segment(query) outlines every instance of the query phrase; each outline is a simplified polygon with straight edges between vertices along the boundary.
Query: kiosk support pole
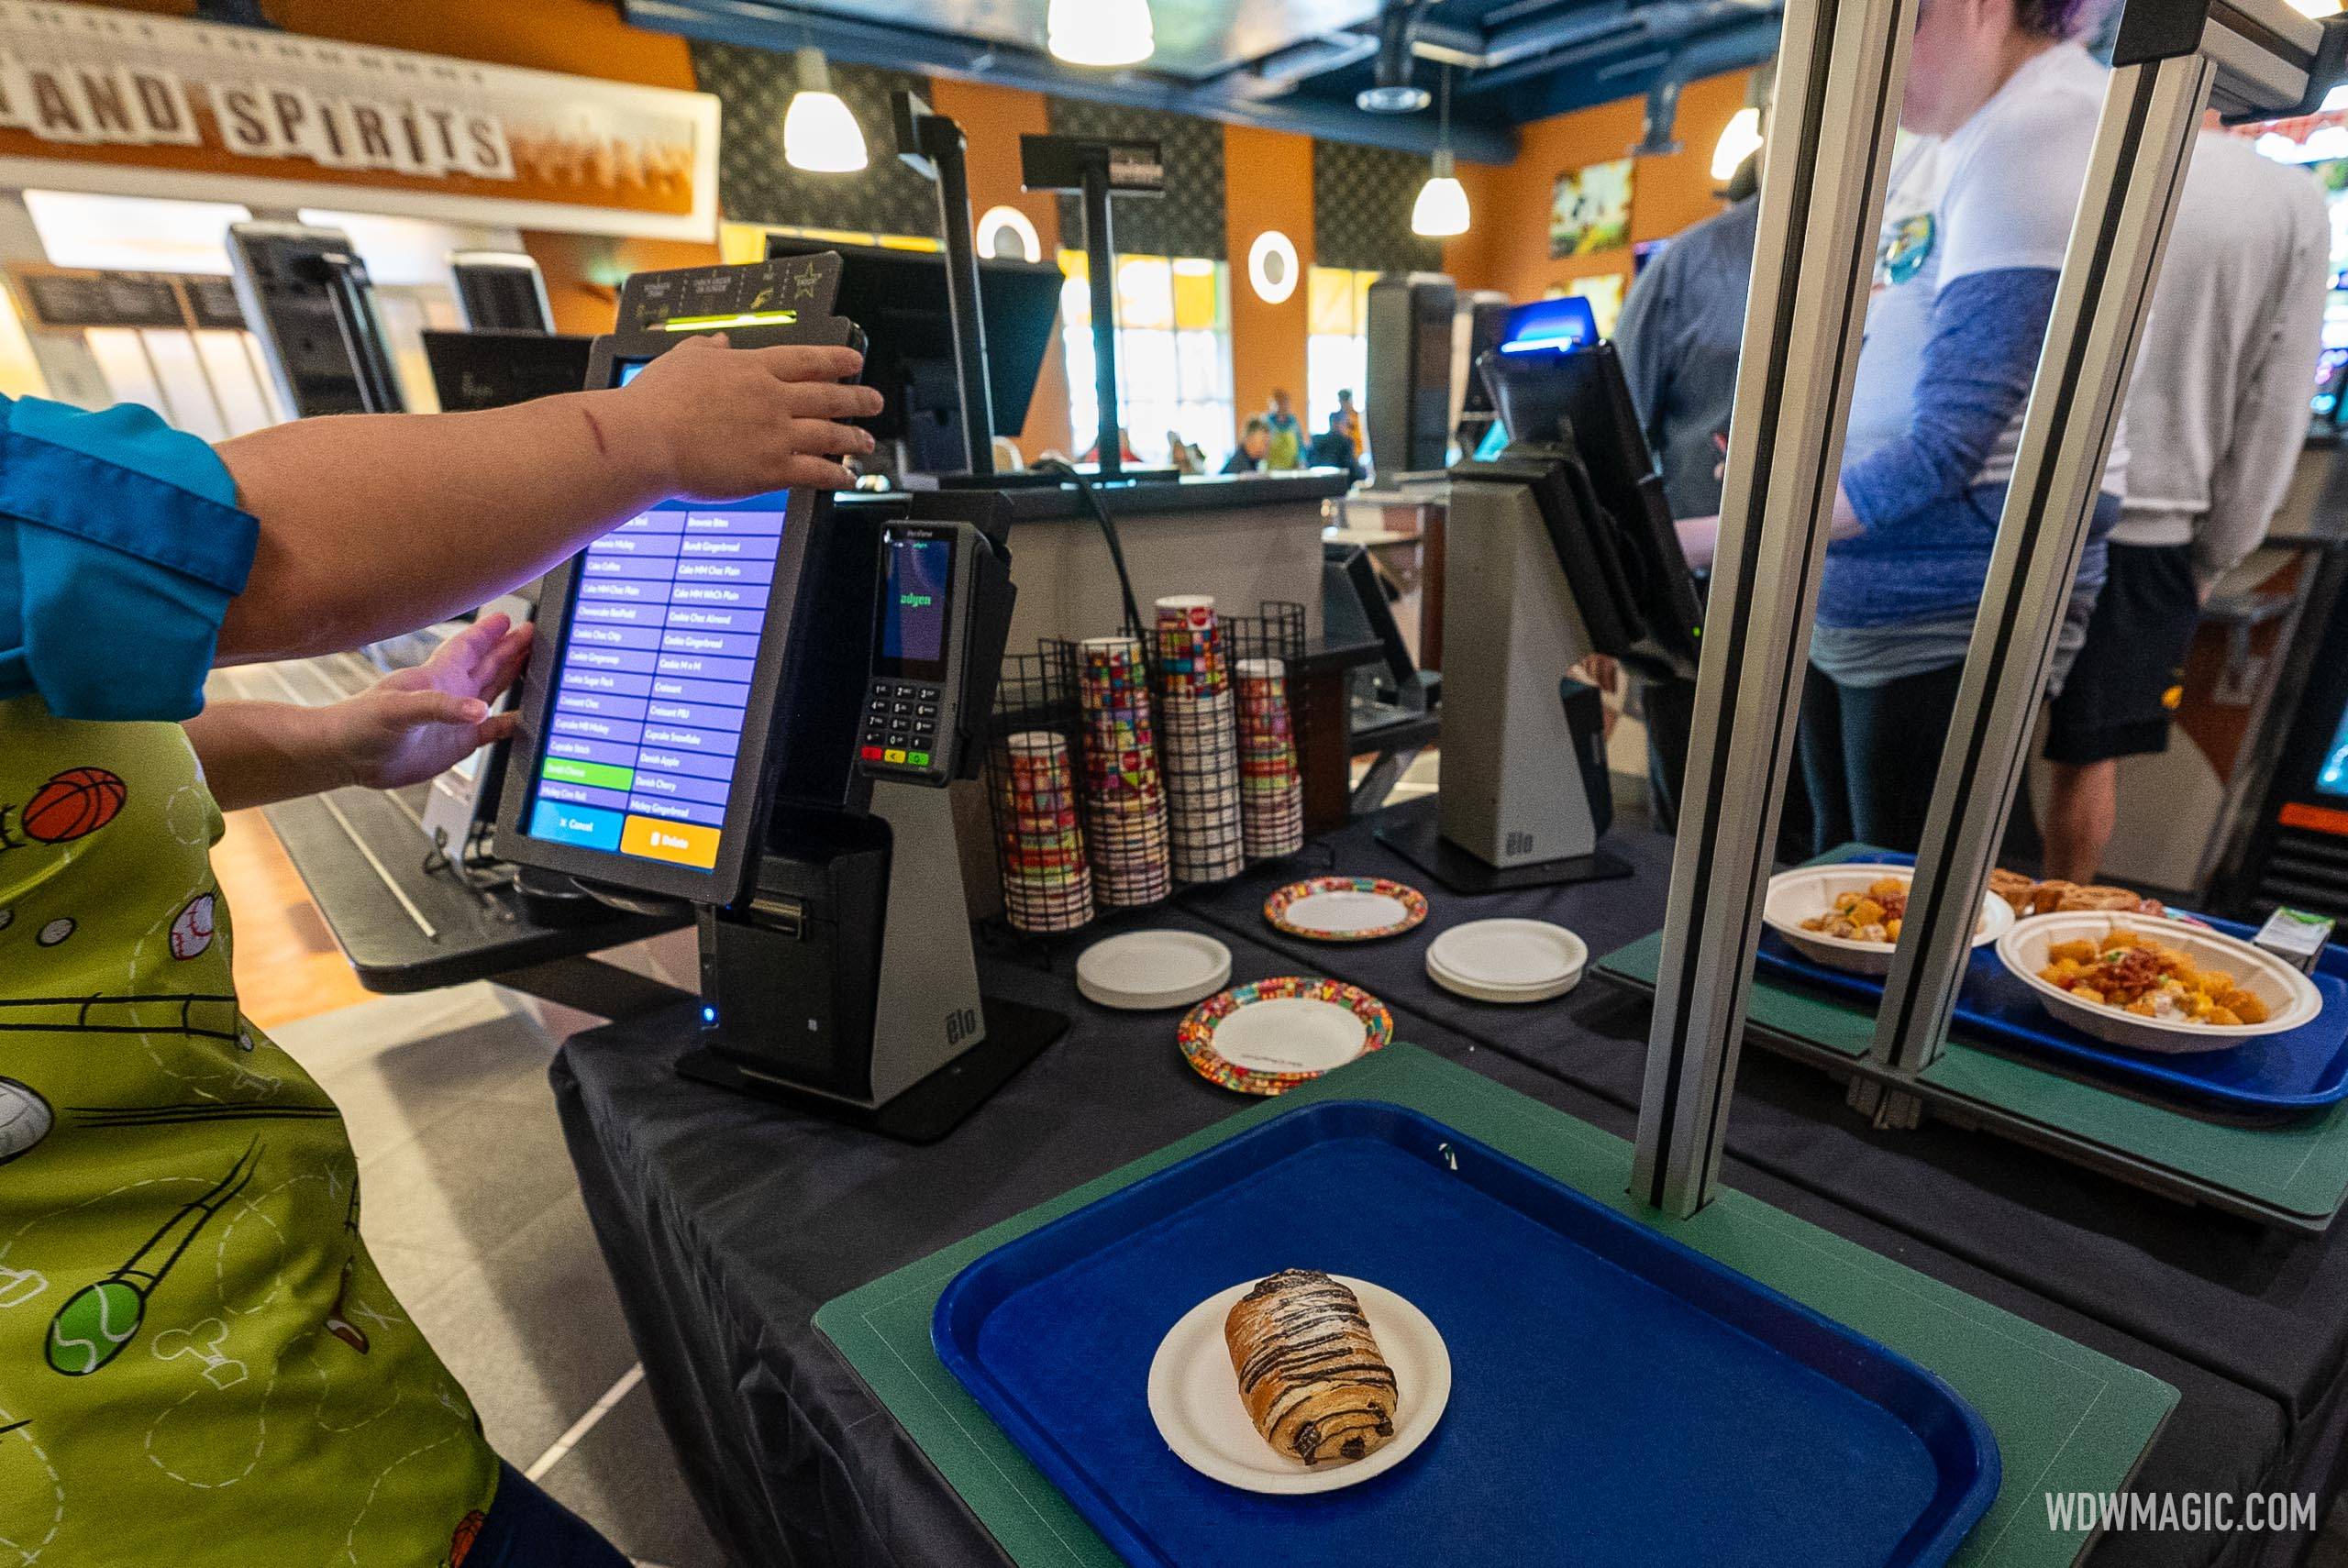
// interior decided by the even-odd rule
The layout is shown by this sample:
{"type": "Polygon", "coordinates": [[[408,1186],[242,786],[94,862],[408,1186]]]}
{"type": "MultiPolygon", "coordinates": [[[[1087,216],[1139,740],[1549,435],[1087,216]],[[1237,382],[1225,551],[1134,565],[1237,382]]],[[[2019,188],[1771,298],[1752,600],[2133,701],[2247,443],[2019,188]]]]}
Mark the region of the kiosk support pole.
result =
{"type": "Polygon", "coordinates": [[[936,182],[967,459],[966,472],[980,477],[993,476],[995,424],[967,171],[967,140],[958,122],[933,110],[914,94],[903,91],[894,101],[902,160],[936,182]]]}
{"type": "Polygon", "coordinates": [[[1829,532],[1891,146],[1917,0],[1789,0],[1743,347],[1711,603],[1647,1061],[1632,1191],[1635,1198],[1681,1217],[1708,1202],[1715,1180],[1809,642],[1809,627],[1829,532]]]}
{"type": "Polygon", "coordinates": [[[1081,185],[1081,201],[1085,229],[1097,417],[1097,454],[1100,477],[1115,480],[1122,472],[1121,419],[1115,358],[1113,249],[1110,193],[1109,149],[1105,144],[1086,149],[1081,185]]]}
{"type": "Polygon", "coordinates": [[[1877,1021],[1871,1058],[1898,1075],[1913,1077],[1937,1059],[1966,968],[1989,871],[1998,854],[2083,549],[2196,133],[2210,100],[2215,68],[2197,51],[2118,66],[2112,73],[2029,403],[1976,624],[1920,847],[1910,907],[1877,1021]]]}

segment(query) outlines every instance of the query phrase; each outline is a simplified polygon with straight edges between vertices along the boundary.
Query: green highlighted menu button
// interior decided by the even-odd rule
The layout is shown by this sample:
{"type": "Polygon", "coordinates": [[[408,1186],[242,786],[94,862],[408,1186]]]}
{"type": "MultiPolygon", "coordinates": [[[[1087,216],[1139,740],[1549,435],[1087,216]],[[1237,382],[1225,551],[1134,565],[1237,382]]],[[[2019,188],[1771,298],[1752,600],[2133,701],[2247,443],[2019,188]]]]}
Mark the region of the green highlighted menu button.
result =
{"type": "Polygon", "coordinates": [[[548,779],[626,790],[631,787],[634,770],[628,767],[561,757],[549,757],[545,760],[541,775],[548,779]]]}

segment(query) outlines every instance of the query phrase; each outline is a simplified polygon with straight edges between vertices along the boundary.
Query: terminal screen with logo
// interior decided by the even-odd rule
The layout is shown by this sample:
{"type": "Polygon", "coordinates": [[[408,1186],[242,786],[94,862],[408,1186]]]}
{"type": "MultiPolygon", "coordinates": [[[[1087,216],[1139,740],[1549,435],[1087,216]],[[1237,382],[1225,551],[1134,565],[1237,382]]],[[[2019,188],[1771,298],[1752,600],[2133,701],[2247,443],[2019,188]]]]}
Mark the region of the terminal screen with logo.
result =
{"type": "Polygon", "coordinates": [[[623,525],[584,550],[567,622],[527,823],[529,835],[542,841],[703,870],[716,865],[786,519],[787,491],[726,504],[660,503],[623,525]]]}

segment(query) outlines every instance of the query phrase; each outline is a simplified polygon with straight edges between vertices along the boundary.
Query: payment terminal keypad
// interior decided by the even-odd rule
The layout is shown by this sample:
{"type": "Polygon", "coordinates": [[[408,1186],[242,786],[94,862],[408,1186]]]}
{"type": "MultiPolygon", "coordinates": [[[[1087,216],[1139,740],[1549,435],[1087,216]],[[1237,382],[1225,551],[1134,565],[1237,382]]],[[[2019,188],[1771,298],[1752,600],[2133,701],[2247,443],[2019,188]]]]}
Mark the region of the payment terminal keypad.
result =
{"type": "Polygon", "coordinates": [[[874,680],[869,688],[861,731],[858,756],[865,771],[942,779],[947,778],[952,736],[939,734],[943,690],[938,684],[917,681],[874,680]]]}

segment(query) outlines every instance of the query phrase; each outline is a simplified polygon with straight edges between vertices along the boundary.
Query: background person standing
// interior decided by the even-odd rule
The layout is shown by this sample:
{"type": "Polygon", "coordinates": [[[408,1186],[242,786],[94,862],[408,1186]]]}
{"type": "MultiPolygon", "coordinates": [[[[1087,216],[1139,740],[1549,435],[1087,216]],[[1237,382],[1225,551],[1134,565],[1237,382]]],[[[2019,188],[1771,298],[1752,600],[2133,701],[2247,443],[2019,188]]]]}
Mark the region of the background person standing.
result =
{"type": "Polygon", "coordinates": [[[2053,704],[2045,748],[2050,789],[2044,835],[2048,876],[2091,883],[2117,819],[2119,758],[2164,752],[2182,686],[2184,661],[2203,606],[2217,580],[2258,546],[2289,483],[2308,425],[2309,392],[2330,271],[2329,216],[2314,179],[2304,170],[2273,163],[2237,137],[2207,130],[2197,138],[2124,413],[2131,455],[2126,497],[2110,545],[2109,574],[2067,683],[2053,704]]]}

